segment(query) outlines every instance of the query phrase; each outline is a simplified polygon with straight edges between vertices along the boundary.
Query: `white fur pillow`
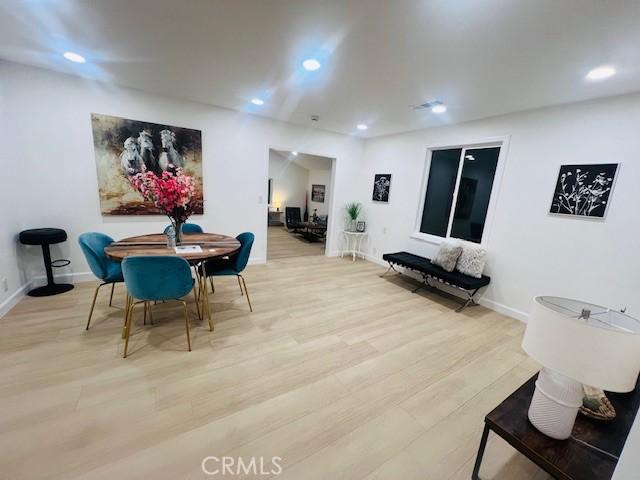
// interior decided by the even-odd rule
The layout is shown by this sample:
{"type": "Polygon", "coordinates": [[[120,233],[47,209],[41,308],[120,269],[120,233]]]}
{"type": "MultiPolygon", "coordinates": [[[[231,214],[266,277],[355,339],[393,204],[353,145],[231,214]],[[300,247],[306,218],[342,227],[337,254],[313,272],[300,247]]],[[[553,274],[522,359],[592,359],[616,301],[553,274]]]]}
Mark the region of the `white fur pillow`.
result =
{"type": "Polygon", "coordinates": [[[476,245],[466,243],[462,243],[462,252],[457,261],[456,269],[461,273],[476,278],[481,278],[485,264],[486,250],[476,245]]]}
{"type": "Polygon", "coordinates": [[[460,256],[463,250],[459,244],[445,242],[441,244],[435,258],[431,260],[431,263],[440,267],[449,272],[453,271],[460,256]]]}

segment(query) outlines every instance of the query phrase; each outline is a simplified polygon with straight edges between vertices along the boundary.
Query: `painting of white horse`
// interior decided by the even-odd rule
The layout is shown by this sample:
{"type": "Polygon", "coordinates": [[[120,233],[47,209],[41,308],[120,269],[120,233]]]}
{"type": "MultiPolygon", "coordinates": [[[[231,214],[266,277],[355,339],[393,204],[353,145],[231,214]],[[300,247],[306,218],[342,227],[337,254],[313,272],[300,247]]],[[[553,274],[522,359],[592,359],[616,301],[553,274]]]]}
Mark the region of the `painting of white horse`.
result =
{"type": "Polygon", "coordinates": [[[129,178],[139,173],[151,171],[160,177],[165,170],[172,172],[179,168],[194,179],[196,187],[196,207],[194,213],[203,214],[202,159],[201,131],[98,114],[93,113],[91,117],[101,212],[105,215],[154,215],[160,213],[150,202],[146,202],[131,185],[129,178]]]}

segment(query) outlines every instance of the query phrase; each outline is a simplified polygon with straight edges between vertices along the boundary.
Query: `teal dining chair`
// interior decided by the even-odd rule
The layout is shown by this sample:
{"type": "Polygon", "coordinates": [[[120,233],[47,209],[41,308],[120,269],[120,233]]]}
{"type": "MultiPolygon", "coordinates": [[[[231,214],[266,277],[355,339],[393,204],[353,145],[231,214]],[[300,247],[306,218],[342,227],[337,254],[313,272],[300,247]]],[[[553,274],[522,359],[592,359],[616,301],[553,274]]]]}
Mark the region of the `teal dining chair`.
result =
{"type": "MultiPolygon", "coordinates": [[[[203,231],[202,227],[197,224],[193,223],[184,223],[182,226],[182,232],[185,233],[203,233],[203,231]]],[[[165,236],[168,232],[171,227],[172,229],[172,225],[168,225],[164,230],[163,234],[164,232],[165,236]]]]}
{"type": "Polygon", "coordinates": [[[210,279],[217,276],[237,276],[239,287],[242,295],[246,295],[247,301],[251,312],[253,311],[245,281],[242,273],[246,267],[249,259],[251,250],[255,237],[253,233],[249,232],[239,234],[236,238],[241,244],[240,249],[235,253],[230,255],[228,259],[212,260],[205,262],[200,271],[204,275],[210,279]]]}
{"type": "Polygon", "coordinates": [[[80,234],[78,241],[82,251],[93,274],[103,282],[96,287],[94,294],[86,327],[86,331],[89,329],[91,320],[99,290],[102,286],[112,284],[109,306],[112,306],[113,297],[115,284],[124,281],[123,275],[120,263],[111,259],[105,254],[104,249],[115,241],[112,238],[102,233],[94,232],[80,234]]]}
{"type": "Polygon", "coordinates": [[[124,334],[125,338],[124,359],[127,355],[128,346],[131,329],[134,307],[139,304],[144,303],[145,307],[145,315],[150,302],[175,300],[183,304],[184,310],[188,350],[191,351],[188,309],[184,298],[189,292],[193,291],[194,281],[192,277],[189,263],[182,258],[175,256],[127,256],[122,263],[122,269],[126,288],[128,293],[127,312],[124,334]]]}

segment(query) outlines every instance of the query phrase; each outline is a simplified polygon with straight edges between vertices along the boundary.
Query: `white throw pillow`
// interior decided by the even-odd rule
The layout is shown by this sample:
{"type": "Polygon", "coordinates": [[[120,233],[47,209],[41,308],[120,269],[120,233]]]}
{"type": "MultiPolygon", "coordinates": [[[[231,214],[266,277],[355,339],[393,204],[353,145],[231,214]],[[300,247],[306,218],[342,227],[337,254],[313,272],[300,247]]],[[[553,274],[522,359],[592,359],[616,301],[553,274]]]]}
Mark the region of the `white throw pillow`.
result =
{"type": "Polygon", "coordinates": [[[481,278],[484,269],[487,253],[485,249],[479,246],[467,243],[462,243],[462,252],[457,261],[456,269],[461,273],[476,278],[481,278]]]}
{"type": "Polygon", "coordinates": [[[440,267],[449,272],[453,271],[460,256],[463,250],[461,246],[457,243],[443,242],[438,251],[435,258],[431,260],[431,263],[440,267]]]}

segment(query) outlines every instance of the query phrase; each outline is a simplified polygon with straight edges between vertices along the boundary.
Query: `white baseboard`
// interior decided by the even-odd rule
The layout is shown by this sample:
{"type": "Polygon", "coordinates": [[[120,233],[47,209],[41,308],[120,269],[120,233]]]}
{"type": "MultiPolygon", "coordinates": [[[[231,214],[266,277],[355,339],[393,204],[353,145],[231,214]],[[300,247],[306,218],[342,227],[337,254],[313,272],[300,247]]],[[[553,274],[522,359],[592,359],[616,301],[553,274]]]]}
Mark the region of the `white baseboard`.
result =
{"type": "MultiPolygon", "coordinates": [[[[46,275],[40,275],[32,279],[26,284],[17,289],[10,297],[0,304],[0,319],[5,315],[26,296],[27,291],[40,286],[46,285],[46,275]]],[[[58,283],[79,283],[98,280],[91,272],[77,272],[75,273],[71,273],[54,275],[54,280],[58,283]]]]}
{"type": "Polygon", "coordinates": [[[480,298],[479,303],[484,306],[490,309],[502,314],[521,321],[527,324],[528,318],[528,314],[524,312],[494,301],[490,299],[486,298],[480,298]]]}
{"type": "Polygon", "coordinates": [[[27,289],[24,285],[19,288],[3,302],[0,305],[0,318],[7,314],[13,307],[19,303],[26,294],[27,289]]]}

